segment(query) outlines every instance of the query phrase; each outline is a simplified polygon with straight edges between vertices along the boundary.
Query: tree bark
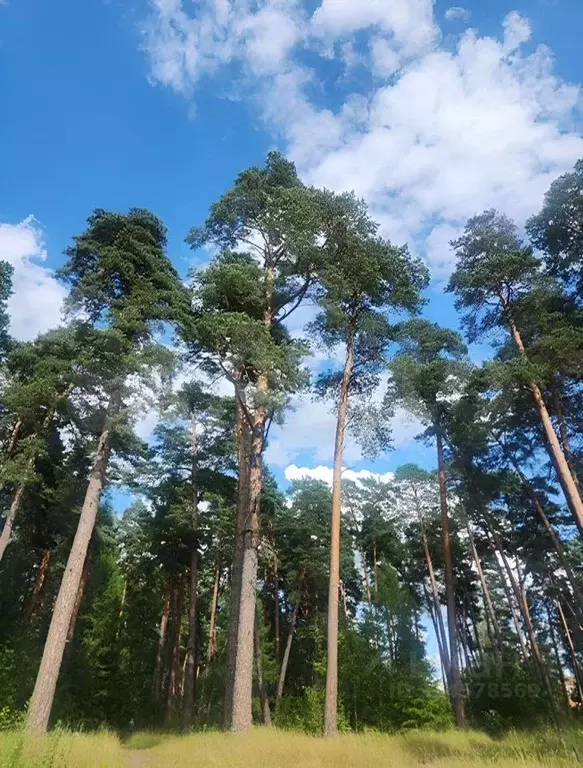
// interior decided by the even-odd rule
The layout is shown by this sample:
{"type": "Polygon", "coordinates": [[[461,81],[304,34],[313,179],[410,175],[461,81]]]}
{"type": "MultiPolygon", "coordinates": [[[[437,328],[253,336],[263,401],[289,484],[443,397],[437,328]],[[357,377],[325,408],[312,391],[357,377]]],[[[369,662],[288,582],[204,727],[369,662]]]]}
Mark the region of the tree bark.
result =
{"type": "Polygon", "coordinates": [[[497,662],[502,664],[503,645],[501,632],[494,608],[489,588],[487,582],[476,547],[473,532],[470,522],[468,518],[466,525],[469,537],[470,547],[472,555],[478,574],[490,623],[493,629],[495,640],[495,644],[494,651],[497,662]]]}
{"type": "Polygon", "coordinates": [[[13,528],[15,520],[21,505],[25,489],[25,484],[20,484],[17,489],[12,500],[9,510],[6,517],[0,538],[0,563],[10,542],[13,528]]]}
{"type": "MultiPolygon", "coordinates": [[[[554,428],[541,391],[536,382],[532,381],[529,385],[548,443],[548,451],[552,462],[555,467],[561,487],[578,526],[583,531],[583,502],[554,428]]],[[[506,316],[510,326],[512,337],[522,359],[529,360],[524,345],[507,300],[501,296],[506,316]]]]}
{"type": "Polygon", "coordinates": [[[355,336],[352,330],[347,341],[345,362],[341,386],[336,430],[333,477],[329,585],[327,635],[327,661],[324,734],[328,737],[338,735],[337,699],[338,695],[338,607],[339,599],[341,528],[341,495],[343,452],[349,400],[349,392],[354,363],[355,336]]]}
{"type": "Polygon", "coordinates": [[[265,685],[263,665],[263,656],[260,633],[259,618],[257,610],[255,613],[254,638],[255,658],[255,662],[261,709],[263,724],[268,727],[272,725],[270,707],[265,685]]]}
{"type": "Polygon", "coordinates": [[[51,551],[47,550],[43,554],[34,587],[30,598],[23,616],[23,623],[29,623],[38,605],[39,599],[45,584],[46,578],[51,557],[51,551]]]}
{"type": "Polygon", "coordinates": [[[90,543],[85,560],[75,600],[74,607],[69,626],[66,643],[71,643],[74,636],[75,629],[79,613],[81,607],[90,570],[91,564],[91,540],[90,543]]]}
{"type": "Polygon", "coordinates": [[[559,598],[557,600],[557,606],[564,632],[570,652],[574,674],[580,699],[583,703],[583,682],[582,675],[571,633],[559,598]]]}
{"type": "Polygon", "coordinates": [[[456,613],[455,586],[453,563],[453,553],[451,541],[449,516],[448,511],[443,438],[440,423],[435,423],[436,432],[438,472],[445,569],[445,577],[450,653],[451,681],[451,694],[457,728],[465,728],[465,718],[458,655],[458,644],[456,626],[456,613]]]}
{"type": "Polygon", "coordinates": [[[559,725],[558,720],[558,716],[552,686],[545,661],[542,655],[536,636],[524,588],[524,586],[518,584],[516,577],[510,565],[499,536],[497,532],[493,526],[489,526],[490,531],[494,539],[495,544],[499,551],[513,591],[520,609],[529,639],[534,660],[542,682],[547,694],[553,717],[555,724],[559,725]]]}
{"type": "Polygon", "coordinates": [[[107,423],[100,436],[96,455],[73,543],[56,601],[44,650],[29,708],[26,727],[28,731],[42,734],[46,732],[48,725],[68,632],[76,598],[89,545],[95,524],[101,495],[105,482],[110,450],[110,429],[107,423]]]}
{"type": "Polygon", "coordinates": [[[570,711],[571,699],[566,683],[564,671],[561,659],[555,631],[553,618],[550,610],[548,604],[546,604],[546,611],[549,624],[549,632],[550,636],[560,681],[566,703],[567,711],[570,711]]]}
{"type": "Polygon", "coordinates": [[[174,715],[177,696],[180,686],[180,649],[181,631],[184,595],[184,580],[182,574],[180,574],[178,586],[175,591],[173,626],[173,640],[171,652],[169,659],[168,676],[168,683],[166,693],[166,701],[164,721],[167,726],[171,723],[174,715]]]}
{"type": "Polygon", "coordinates": [[[440,643],[443,650],[442,654],[442,660],[446,677],[448,681],[448,689],[451,689],[451,667],[447,641],[445,631],[439,596],[439,592],[430,551],[421,509],[418,501],[416,491],[414,491],[418,515],[420,520],[423,547],[430,581],[436,627],[437,638],[440,643]]]}
{"type": "Polygon", "coordinates": [[[209,628],[209,634],[207,652],[207,664],[210,664],[215,652],[216,619],[218,604],[220,581],[221,566],[220,561],[216,564],[213,586],[213,590],[209,628]]]}
{"type": "Polygon", "coordinates": [[[292,643],[295,632],[300,603],[299,597],[293,609],[285,648],[279,676],[276,694],[276,709],[282,699],[291,651],[292,643]]]}
{"type": "Polygon", "coordinates": [[[188,624],[189,625],[188,644],[185,661],[184,698],[183,697],[182,728],[184,732],[192,726],[196,677],[197,609],[198,567],[198,485],[197,481],[198,469],[198,453],[196,429],[196,418],[193,412],[191,416],[191,432],[192,466],[191,473],[192,485],[191,516],[191,531],[192,539],[190,551],[188,624]]]}
{"type": "Polygon", "coordinates": [[[556,381],[553,379],[551,383],[551,388],[553,399],[554,409],[557,417],[559,428],[559,433],[563,450],[574,481],[581,497],[581,485],[575,469],[575,463],[571,443],[567,426],[560,394],[557,387],[556,381]]]}
{"type": "Polygon", "coordinates": [[[172,591],[169,585],[165,587],[163,608],[160,622],[158,646],[153,686],[154,695],[154,699],[159,700],[161,695],[162,687],[162,667],[166,642],[171,605],[172,591]]]}
{"type": "Polygon", "coordinates": [[[224,704],[224,723],[227,730],[232,728],[234,682],[237,664],[239,617],[241,598],[242,575],[246,522],[248,511],[249,485],[249,428],[245,416],[246,407],[244,390],[237,384],[235,400],[236,410],[236,439],[238,459],[238,491],[235,527],[235,542],[230,584],[230,605],[227,647],[227,671],[224,704]]]}
{"type": "Polygon", "coordinates": [[[508,452],[504,446],[498,441],[502,448],[508,460],[520,478],[521,482],[531,501],[551,540],[560,562],[567,575],[570,582],[580,615],[583,616],[583,595],[580,589],[575,575],[567,557],[563,544],[547,516],[541,502],[529,481],[514,458],[508,452]]]}
{"type": "Polygon", "coordinates": [[[443,643],[435,613],[435,602],[430,597],[426,587],[425,582],[422,582],[428,609],[433,626],[437,642],[440,659],[443,684],[445,693],[449,695],[449,658],[447,648],[443,643]]]}
{"type": "Polygon", "coordinates": [[[21,419],[18,419],[13,427],[8,445],[6,449],[6,453],[7,457],[10,457],[14,451],[17,441],[19,437],[23,422],[21,419]]]}

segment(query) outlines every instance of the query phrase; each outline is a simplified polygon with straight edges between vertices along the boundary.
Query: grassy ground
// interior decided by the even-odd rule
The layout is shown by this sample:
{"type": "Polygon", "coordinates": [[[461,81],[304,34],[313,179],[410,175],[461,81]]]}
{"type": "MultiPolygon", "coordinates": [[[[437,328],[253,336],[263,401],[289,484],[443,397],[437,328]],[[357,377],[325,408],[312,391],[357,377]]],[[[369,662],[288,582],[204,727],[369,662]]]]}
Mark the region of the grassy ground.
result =
{"type": "Polygon", "coordinates": [[[112,734],[87,734],[55,733],[44,740],[25,740],[18,734],[0,734],[0,768],[337,768],[416,768],[421,765],[448,768],[499,766],[503,768],[522,768],[540,766],[547,768],[561,768],[577,764],[572,749],[578,739],[577,749],[583,758],[583,738],[573,734],[562,739],[551,733],[514,734],[497,741],[478,733],[437,733],[415,732],[395,736],[377,735],[348,735],[329,741],[300,734],[258,729],[247,735],[212,733],[178,737],[139,733],[123,744],[112,734]]]}

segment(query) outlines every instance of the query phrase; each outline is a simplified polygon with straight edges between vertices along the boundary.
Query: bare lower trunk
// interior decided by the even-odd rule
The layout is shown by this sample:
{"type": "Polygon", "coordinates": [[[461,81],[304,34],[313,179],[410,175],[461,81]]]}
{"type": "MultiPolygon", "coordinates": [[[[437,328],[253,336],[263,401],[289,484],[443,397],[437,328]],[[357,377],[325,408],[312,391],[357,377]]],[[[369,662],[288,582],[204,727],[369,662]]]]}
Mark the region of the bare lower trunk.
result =
{"type": "Polygon", "coordinates": [[[168,681],[166,693],[166,703],[164,720],[166,725],[171,724],[175,711],[175,707],[179,689],[180,689],[180,652],[181,630],[184,595],[184,581],[181,574],[179,583],[176,589],[174,605],[173,630],[173,640],[168,670],[168,681]]]}
{"type": "Polygon", "coordinates": [[[256,610],[255,615],[254,637],[255,657],[255,662],[261,709],[263,724],[268,727],[272,725],[270,707],[265,685],[263,666],[263,654],[262,650],[258,612],[256,610]]]}
{"type": "Polygon", "coordinates": [[[336,433],[333,476],[329,585],[328,604],[326,696],[325,701],[325,735],[329,737],[337,735],[338,731],[337,706],[338,690],[338,613],[340,570],[341,518],[341,493],[344,440],[348,410],[349,392],[354,362],[354,334],[350,333],[347,344],[346,357],[340,394],[336,433]]]}
{"type": "Polygon", "coordinates": [[[501,632],[494,608],[489,588],[487,582],[476,547],[472,528],[469,520],[467,520],[467,527],[471,551],[475,566],[478,573],[488,617],[494,633],[495,642],[494,651],[496,659],[499,665],[502,661],[503,645],[501,632]]]}
{"type": "Polygon", "coordinates": [[[162,667],[166,642],[169,618],[171,605],[172,591],[170,587],[166,586],[164,594],[164,601],[159,630],[158,648],[156,662],[153,685],[154,699],[159,700],[161,695],[162,683],[162,667]]]}
{"type": "Polygon", "coordinates": [[[503,561],[511,586],[520,609],[529,639],[534,660],[542,682],[548,697],[549,703],[554,721],[558,726],[558,718],[552,686],[545,661],[542,655],[534,629],[524,587],[518,583],[510,565],[499,536],[495,529],[490,525],[490,530],[503,561]]]}
{"type": "MultiPolygon", "coordinates": [[[[534,380],[528,385],[532,393],[536,409],[538,413],[547,439],[549,456],[556,470],[560,485],[577,524],[580,530],[583,530],[583,501],[554,428],[540,389],[534,380]]],[[[527,359],[526,352],[519,332],[507,302],[504,307],[514,341],[522,358],[527,359]]]]}
{"type": "Polygon", "coordinates": [[[37,607],[45,583],[51,556],[51,552],[47,549],[43,554],[34,587],[23,617],[23,623],[29,623],[37,607]]]}
{"type": "Polygon", "coordinates": [[[236,438],[238,458],[238,491],[235,527],[235,543],[230,582],[230,605],[227,644],[227,670],[224,703],[224,726],[230,730],[232,724],[234,683],[238,648],[238,633],[241,596],[242,572],[246,522],[248,511],[249,485],[249,428],[246,420],[245,411],[246,407],[243,389],[237,386],[235,399],[236,411],[236,438]]]}
{"type": "Polygon", "coordinates": [[[571,700],[567,686],[563,667],[560,655],[554,624],[554,620],[548,605],[547,603],[546,607],[547,619],[549,623],[549,632],[556,664],[565,700],[567,711],[570,711],[570,702],[571,700]]]}
{"type": "Polygon", "coordinates": [[[25,487],[22,483],[16,490],[6,517],[0,538],[0,563],[11,539],[14,523],[21,505],[25,490],[25,487]]]}
{"type": "MultiPolygon", "coordinates": [[[[253,678],[254,635],[257,575],[257,549],[259,537],[259,508],[262,485],[262,462],[264,430],[267,413],[264,407],[258,406],[255,410],[249,455],[247,504],[242,522],[243,527],[239,534],[242,544],[240,556],[240,585],[236,633],[236,644],[233,674],[229,682],[231,706],[230,717],[225,725],[232,731],[239,732],[248,730],[252,725],[252,700],[253,678]]],[[[263,393],[267,391],[267,380],[261,375],[258,382],[258,390],[263,393]]]]}
{"type": "Polygon", "coordinates": [[[193,718],[196,677],[196,643],[198,571],[198,477],[198,455],[196,425],[196,420],[193,412],[191,416],[191,431],[192,465],[191,476],[192,482],[191,521],[192,535],[189,576],[188,643],[185,660],[183,709],[182,716],[182,729],[186,730],[191,727],[193,718]]]}
{"type": "Polygon", "coordinates": [[[423,587],[429,613],[433,626],[437,642],[444,690],[448,695],[449,691],[449,658],[447,648],[443,643],[442,637],[438,628],[438,624],[435,612],[435,601],[431,599],[423,581],[423,587]]]}
{"type": "Polygon", "coordinates": [[[98,512],[101,493],[104,486],[110,450],[109,445],[109,429],[107,425],[100,436],[96,456],[74,539],[55,605],[47,638],[45,644],[40,667],[28,711],[27,728],[28,732],[45,733],[48,725],[68,632],[81,579],[83,568],[98,512]]]}
{"type": "Polygon", "coordinates": [[[276,696],[276,709],[283,695],[283,694],[293,639],[295,632],[300,602],[298,598],[293,610],[290,623],[286,645],[282,662],[278,682],[276,696]]]}
{"type": "Polygon", "coordinates": [[[557,606],[566,639],[570,650],[571,660],[580,699],[583,703],[583,677],[581,671],[572,637],[560,600],[557,600],[557,606]]]}
{"type": "Polygon", "coordinates": [[[81,577],[78,588],[73,611],[71,618],[67,635],[67,643],[71,643],[74,636],[76,624],[82,603],[89,574],[91,565],[91,541],[89,547],[84,563],[81,577]]]}
{"type": "Polygon", "coordinates": [[[207,664],[210,664],[215,652],[216,617],[217,613],[219,593],[220,583],[221,564],[218,562],[215,569],[212,600],[209,627],[209,633],[207,653],[207,664]]]}
{"type": "Polygon", "coordinates": [[[422,522],[422,539],[428,572],[430,581],[433,604],[433,609],[435,613],[438,635],[438,639],[441,643],[443,650],[443,660],[445,673],[448,679],[448,688],[451,687],[451,683],[450,676],[451,672],[447,641],[445,631],[438,588],[426,534],[422,522]]]}
{"type": "Polygon", "coordinates": [[[445,465],[443,446],[443,439],[440,425],[436,423],[436,432],[440,501],[445,569],[445,579],[450,653],[451,683],[450,693],[454,710],[456,725],[459,729],[465,727],[465,718],[458,655],[458,642],[456,628],[456,614],[455,585],[453,563],[453,556],[447,500],[445,465]]]}

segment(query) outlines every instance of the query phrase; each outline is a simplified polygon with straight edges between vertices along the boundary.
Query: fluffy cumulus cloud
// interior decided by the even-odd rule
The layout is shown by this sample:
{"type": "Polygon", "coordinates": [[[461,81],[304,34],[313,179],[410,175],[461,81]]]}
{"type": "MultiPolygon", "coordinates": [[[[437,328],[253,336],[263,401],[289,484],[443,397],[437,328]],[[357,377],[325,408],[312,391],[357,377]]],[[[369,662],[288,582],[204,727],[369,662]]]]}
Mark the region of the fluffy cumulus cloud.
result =
{"type": "MultiPolygon", "coordinates": [[[[474,213],[494,204],[521,222],[538,207],[550,182],[583,155],[583,140],[575,128],[581,92],[554,74],[552,53],[543,45],[525,50],[532,33],[528,20],[515,11],[500,20],[500,33],[495,39],[463,27],[455,46],[443,44],[432,0],[362,0],[358,3],[324,0],[314,10],[298,0],[203,0],[195,5],[177,0],[151,0],[151,13],[144,25],[144,46],[150,62],[150,78],[194,99],[202,80],[215,77],[215,83],[235,83],[238,97],[247,94],[267,127],[277,136],[307,181],[335,189],[352,189],[366,198],[387,236],[398,242],[408,241],[427,261],[438,279],[451,272],[452,257],[448,239],[474,213]],[[323,104],[320,84],[326,73],[315,64],[319,58],[356,71],[351,77],[352,91],[339,87],[329,105],[323,104]]],[[[445,18],[467,22],[466,9],[457,6],[447,9],[445,18]]]]}
{"type": "Polygon", "coordinates": [[[451,21],[461,21],[465,22],[469,21],[471,16],[471,12],[467,9],[463,7],[459,6],[452,6],[446,9],[445,16],[446,20],[451,21]]]}
{"type": "Polygon", "coordinates": [[[34,339],[37,335],[59,325],[63,301],[66,294],[64,287],[57,282],[52,271],[43,264],[47,256],[43,240],[42,230],[34,217],[30,216],[16,224],[0,223],[0,259],[9,262],[14,269],[13,282],[13,293],[8,302],[8,308],[11,319],[10,333],[17,339],[25,341],[34,339]]]}

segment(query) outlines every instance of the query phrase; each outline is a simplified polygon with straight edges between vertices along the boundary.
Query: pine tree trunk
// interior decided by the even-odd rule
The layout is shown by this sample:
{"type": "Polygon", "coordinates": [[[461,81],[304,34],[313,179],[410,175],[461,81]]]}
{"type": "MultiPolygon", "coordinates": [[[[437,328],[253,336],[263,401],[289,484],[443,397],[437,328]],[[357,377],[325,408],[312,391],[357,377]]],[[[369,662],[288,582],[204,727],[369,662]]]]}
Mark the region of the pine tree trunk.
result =
{"type": "Polygon", "coordinates": [[[438,639],[441,643],[443,650],[443,660],[445,673],[448,679],[448,688],[451,688],[451,667],[446,636],[441,607],[438,588],[428,542],[423,523],[422,524],[422,540],[430,582],[433,602],[433,608],[435,612],[438,634],[438,639]]]}
{"type": "Polygon", "coordinates": [[[34,587],[30,598],[23,616],[23,623],[29,623],[38,605],[39,599],[45,584],[46,578],[51,557],[51,551],[47,550],[43,554],[34,587]]]}
{"type": "Polygon", "coordinates": [[[97,452],[75,536],[55,605],[47,638],[45,644],[41,663],[28,711],[27,728],[28,732],[45,733],[48,725],[68,632],[85,561],[99,508],[100,498],[105,482],[110,450],[109,439],[111,435],[107,424],[100,437],[97,452]]]}
{"type": "Polygon", "coordinates": [[[274,571],[274,631],[275,643],[276,659],[279,663],[281,658],[280,645],[280,622],[279,583],[278,564],[276,555],[276,559],[274,571]]]}
{"type": "Polygon", "coordinates": [[[477,570],[490,623],[493,629],[495,640],[494,650],[496,659],[499,664],[502,664],[503,645],[501,632],[494,608],[493,602],[487,582],[476,547],[472,528],[469,520],[467,520],[467,528],[472,556],[477,570]]]}
{"type": "Polygon", "coordinates": [[[329,737],[337,735],[338,731],[337,707],[338,689],[338,613],[340,572],[341,520],[341,495],[343,452],[349,400],[349,392],[354,362],[354,352],[355,338],[352,331],[347,341],[346,356],[340,394],[336,431],[333,476],[329,587],[328,602],[326,695],[325,700],[325,735],[329,737]]]}
{"type": "MultiPolygon", "coordinates": [[[[540,389],[534,380],[528,385],[532,393],[536,409],[538,413],[547,439],[549,455],[558,475],[559,482],[579,529],[583,531],[583,500],[580,494],[566,459],[553,425],[540,389]]],[[[520,355],[524,360],[528,359],[521,336],[516,325],[507,301],[503,304],[510,327],[513,339],[520,355]]]]}
{"type": "Polygon", "coordinates": [[[163,608],[160,623],[157,655],[154,676],[153,688],[155,700],[159,700],[162,692],[162,667],[166,642],[170,612],[172,595],[172,589],[168,585],[165,587],[163,608]]]}
{"type": "Polygon", "coordinates": [[[561,660],[557,639],[554,627],[554,622],[548,604],[544,607],[546,607],[547,618],[549,623],[549,632],[554,655],[561,684],[565,699],[567,711],[570,711],[570,696],[567,687],[563,666],[561,660]]]}
{"type": "Polygon", "coordinates": [[[18,419],[13,428],[11,434],[10,439],[8,445],[6,449],[6,456],[10,457],[14,451],[18,440],[23,423],[22,419],[18,419]]]}
{"type": "Polygon", "coordinates": [[[173,639],[171,653],[169,657],[168,676],[168,682],[166,692],[166,702],[164,719],[165,725],[169,725],[174,717],[176,700],[180,685],[180,649],[182,618],[184,595],[184,580],[182,574],[180,574],[179,583],[175,591],[173,625],[173,639]]]}
{"type": "Polygon", "coordinates": [[[0,538],[0,563],[10,542],[13,528],[15,520],[21,505],[25,490],[25,487],[22,483],[17,489],[12,500],[9,510],[6,517],[0,538]]]}
{"type": "Polygon", "coordinates": [[[567,557],[563,544],[550,522],[538,497],[531,484],[520,468],[518,464],[515,460],[506,450],[503,445],[503,449],[507,458],[519,476],[520,480],[530,499],[552,542],[562,567],[565,571],[570,582],[579,612],[583,617],[583,595],[580,589],[575,575],[567,557]]]}
{"type": "Polygon", "coordinates": [[[207,652],[207,664],[210,664],[215,652],[216,617],[217,613],[219,593],[220,583],[221,564],[217,561],[214,578],[209,627],[209,634],[207,652]]]}
{"type": "Polygon", "coordinates": [[[282,698],[291,651],[292,643],[295,632],[300,603],[299,597],[294,607],[292,614],[285,648],[279,676],[276,694],[276,710],[282,698]]]}
{"type": "Polygon", "coordinates": [[[235,541],[233,561],[230,573],[230,605],[227,644],[227,670],[224,703],[224,725],[228,730],[232,727],[234,680],[235,680],[238,645],[239,616],[241,597],[242,572],[246,522],[248,511],[249,487],[250,480],[249,473],[249,429],[245,415],[246,407],[244,390],[237,385],[235,394],[236,416],[236,439],[238,459],[238,485],[237,508],[235,526],[235,541]]]}
{"type": "MultiPolygon", "coordinates": [[[[4,526],[0,535],[0,562],[1,562],[7,547],[10,542],[15,519],[19,511],[26,488],[25,483],[19,485],[16,491],[6,518],[4,526]]],[[[19,420],[14,427],[8,449],[8,456],[13,452],[22,424],[23,423],[19,420]]],[[[42,425],[42,432],[46,431],[53,421],[56,407],[52,407],[47,412],[42,425]]],[[[28,469],[32,469],[35,465],[36,457],[32,456],[28,462],[28,469]]],[[[61,396],[62,398],[68,397],[73,388],[71,384],[61,396]]],[[[35,432],[32,437],[33,439],[37,436],[35,432]]]]}
{"type": "Polygon", "coordinates": [[[443,684],[445,693],[449,695],[449,658],[447,650],[443,643],[435,613],[435,601],[429,595],[424,580],[423,587],[430,617],[433,625],[434,633],[436,637],[440,659],[443,684]]]}
{"type": "Polygon", "coordinates": [[[189,626],[188,643],[185,660],[184,699],[183,698],[182,727],[184,732],[191,727],[193,718],[196,677],[197,609],[198,567],[198,487],[197,479],[198,471],[198,454],[195,415],[191,414],[192,480],[191,525],[192,538],[190,556],[189,583],[189,599],[188,622],[189,626]]]}
{"type": "Polygon", "coordinates": [[[575,677],[580,700],[583,702],[583,676],[581,671],[572,637],[560,600],[559,598],[557,601],[557,606],[564,632],[570,652],[573,670],[575,677]]]}
{"type": "Polygon", "coordinates": [[[456,627],[456,612],[455,585],[453,563],[453,555],[450,532],[450,527],[448,510],[443,439],[440,425],[436,423],[436,432],[438,472],[445,570],[445,577],[450,653],[451,681],[451,694],[457,728],[465,728],[465,718],[458,655],[458,647],[456,627]]]}
{"type": "Polygon", "coordinates": [[[524,587],[519,585],[510,565],[499,536],[495,529],[490,525],[490,530],[502,559],[505,568],[513,591],[520,609],[529,639],[534,660],[542,682],[546,691],[554,721],[558,725],[558,716],[552,686],[547,667],[541,652],[536,636],[525,592],[524,587]]]}
{"type": "Polygon", "coordinates": [[[554,378],[551,383],[551,388],[553,396],[554,407],[559,426],[559,432],[561,443],[567,462],[580,496],[582,492],[581,485],[575,469],[575,463],[571,444],[560,395],[554,378]]]}
{"type": "Polygon", "coordinates": [[[255,662],[261,709],[263,724],[268,727],[272,725],[270,707],[265,685],[263,665],[263,656],[260,633],[259,618],[257,610],[255,613],[254,638],[255,662]]]}
{"type": "MultiPolygon", "coordinates": [[[[256,410],[253,425],[249,464],[249,483],[247,505],[241,535],[242,547],[240,565],[240,586],[236,633],[236,648],[231,686],[231,716],[227,724],[229,730],[236,732],[247,731],[252,725],[252,701],[255,611],[256,605],[257,565],[257,550],[259,535],[259,509],[262,481],[263,433],[267,414],[264,407],[258,406],[256,410]]],[[[262,393],[267,392],[267,380],[261,375],[258,382],[258,390],[262,393]]]]}
{"type": "Polygon", "coordinates": [[[66,642],[70,644],[73,638],[78,617],[82,603],[89,574],[91,565],[91,543],[92,539],[89,546],[83,567],[82,573],[78,588],[73,611],[70,622],[66,642]]]}

